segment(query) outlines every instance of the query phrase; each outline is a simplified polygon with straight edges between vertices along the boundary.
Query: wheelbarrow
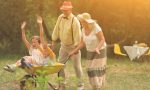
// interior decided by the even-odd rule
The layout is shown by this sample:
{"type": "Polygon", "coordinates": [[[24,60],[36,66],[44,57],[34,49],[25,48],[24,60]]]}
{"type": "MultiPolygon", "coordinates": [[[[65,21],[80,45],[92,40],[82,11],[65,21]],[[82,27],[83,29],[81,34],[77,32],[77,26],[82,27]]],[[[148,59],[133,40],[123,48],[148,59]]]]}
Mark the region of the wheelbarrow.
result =
{"type": "MultiPolygon", "coordinates": [[[[38,81],[39,83],[38,78],[40,77],[44,78],[42,79],[47,78],[45,77],[51,74],[55,74],[57,73],[59,77],[59,72],[63,69],[67,61],[69,60],[70,56],[66,59],[65,63],[61,64],[63,63],[60,63],[56,62],[52,65],[36,66],[33,66],[28,63],[24,62],[21,63],[25,66],[24,70],[28,73],[25,75],[24,76],[20,81],[20,90],[34,90],[32,89],[30,88],[35,88],[33,89],[35,90],[35,89],[37,86],[38,81]],[[29,88],[31,89],[28,89],[29,88]]],[[[52,90],[58,90],[59,87],[56,87],[49,82],[48,80],[44,80],[41,84],[44,83],[43,86],[44,86],[46,82],[49,86],[50,86],[52,90]]]]}

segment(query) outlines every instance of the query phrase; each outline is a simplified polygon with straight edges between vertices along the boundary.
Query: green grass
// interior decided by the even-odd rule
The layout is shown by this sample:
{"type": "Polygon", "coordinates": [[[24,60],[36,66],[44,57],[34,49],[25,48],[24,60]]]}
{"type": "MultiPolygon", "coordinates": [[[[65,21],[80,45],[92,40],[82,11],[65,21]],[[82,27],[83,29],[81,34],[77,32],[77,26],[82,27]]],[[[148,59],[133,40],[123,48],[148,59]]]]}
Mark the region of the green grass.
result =
{"type": "MultiPolygon", "coordinates": [[[[107,83],[105,87],[102,88],[102,90],[150,90],[150,66],[148,60],[145,62],[133,62],[131,61],[127,58],[125,58],[118,60],[115,58],[111,59],[108,59],[107,71],[107,75],[106,80],[107,78],[107,83]]],[[[0,90],[19,90],[19,79],[26,73],[22,70],[18,68],[16,73],[10,73],[3,70],[3,67],[7,64],[9,64],[15,62],[18,58],[19,60],[19,56],[12,56],[8,57],[0,57],[0,90]]],[[[76,86],[77,80],[75,76],[74,70],[72,66],[72,62],[70,60],[67,64],[67,90],[76,90],[76,86]]],[[[84,72],[84,78],[83,78],[85,85],[85,90],[91,90],[86,72],[86,70],[85,59],[82,59],[82,64],[84,72]]],[[[50,75],[50,81],[54,83],[56,82],[56,74],[52,75],[50,75]]]]}

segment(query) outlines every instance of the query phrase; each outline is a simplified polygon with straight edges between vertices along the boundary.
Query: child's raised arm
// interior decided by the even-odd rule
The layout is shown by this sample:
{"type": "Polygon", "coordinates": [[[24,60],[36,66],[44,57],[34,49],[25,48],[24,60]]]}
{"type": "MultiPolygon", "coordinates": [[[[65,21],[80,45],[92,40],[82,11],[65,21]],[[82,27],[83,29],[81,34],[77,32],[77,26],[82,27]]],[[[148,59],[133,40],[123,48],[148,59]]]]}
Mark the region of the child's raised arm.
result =
{"type": "Polygon", "coordinates": [[[29,51],[31,45],[30,44],[26,38],[25,30],[26,22],[24,21],[21,25],[22,35],[22,39],[26,46],[29,51]]]}
{"type": "MultiPolygon", "coordinates": [[[[48,52],[49,56],[53,59],[57,58],[56,57],[56,56],[53,51],[49,48],[47,43],[44,39],[44,32],[42,23],[43,21],[41,16],[37,16],[37,23],[39,24],[40,32],[40,38],[42,45],[43,48],[47,50],[45,51],[48,52]]],[[[40,51],[42,51],[44,53],[41,49],[40,51]]]]}
{"type": "Polygon", "coordinates": [[[54,61],[56,58],[56,56],[54,52],[48,47],[47,49],[50,56],[54,61]]]}
{"type": "Polygon", "coordinates": [[[40,34],[40,40],[43,45],[44,43],[44,37],[43,24],[42,26],[43,21],[41,16],[37,16],[37,23],[39,24],[40,34]]]}

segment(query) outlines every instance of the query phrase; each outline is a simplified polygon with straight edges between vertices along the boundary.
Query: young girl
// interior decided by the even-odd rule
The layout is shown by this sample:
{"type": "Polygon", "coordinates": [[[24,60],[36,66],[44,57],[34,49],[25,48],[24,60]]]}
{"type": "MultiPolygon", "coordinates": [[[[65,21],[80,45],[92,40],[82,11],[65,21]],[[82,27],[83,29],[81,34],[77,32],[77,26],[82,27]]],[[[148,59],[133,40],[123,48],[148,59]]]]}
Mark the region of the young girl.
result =
{"type": "Polygon", "coordinates": [[[24,21],[21,26],[22,33],[22,37],[23,41],[29,52],[29,55],[31,56],[27,56],[21,57],[23,58],[19,60],[14,64],[6,65],[4,68],[4,70],[11,72],[14,72],[16,67],[23,67],[23,63],[25,62],[28,63],[33,66],[41,65],[45,65],[49,63],[48,62],[50,59],[55,60],[55,55],[51,49],[49,48],[47,44],[44,40],[44,35],[42,34],[44,34],[43,30],[42,21],[43,21],[41,17],[39,15],[37,18],[37,23],[39,24],[40,30],[40,37],[38,36],[33,36],[32,39],[32,43],[30,44],[26,38],[25,31],[26,22],[24,21]]]}

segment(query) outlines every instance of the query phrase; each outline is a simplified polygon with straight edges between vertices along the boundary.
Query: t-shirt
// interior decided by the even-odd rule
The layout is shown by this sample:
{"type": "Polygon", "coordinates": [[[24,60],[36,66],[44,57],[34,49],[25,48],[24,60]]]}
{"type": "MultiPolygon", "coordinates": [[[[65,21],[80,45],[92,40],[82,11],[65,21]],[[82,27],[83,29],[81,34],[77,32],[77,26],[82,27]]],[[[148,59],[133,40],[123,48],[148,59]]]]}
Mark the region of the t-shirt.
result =
{"type": "MultiPolygon", "coordinates": [[[[85,29],[83,28],[82,32],[83,40],[86,45],[87,52],[88,51],[92,52],[95,51],[95,49],[98,45],[100,41],[97,36],[96,34],[99,32],[103,32],[102,31],[100,27],[97,23],[92,24],[95,26],[93,28],[89,35],[85,35],[85,29]]],[[[106,47],[106,43],[105,41],[103,45],[101,49],[100,47],[100,50],[106,47]]]]}

